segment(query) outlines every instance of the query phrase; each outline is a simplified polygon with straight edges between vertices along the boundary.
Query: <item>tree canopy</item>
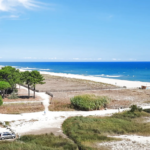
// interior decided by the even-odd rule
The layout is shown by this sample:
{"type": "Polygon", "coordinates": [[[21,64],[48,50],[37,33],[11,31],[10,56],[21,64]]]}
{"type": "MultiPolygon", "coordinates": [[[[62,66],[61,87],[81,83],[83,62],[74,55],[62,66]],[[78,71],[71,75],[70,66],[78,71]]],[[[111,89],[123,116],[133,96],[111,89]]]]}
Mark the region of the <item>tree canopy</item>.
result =
{"type": "MultiPolygon", "coordinates": [[[[42,75],[38,71],[34,70],[35,71],[30,71],[20,72],[19,69],[14,68],[10,66],[6,66],[1,69],[0,70],[0,82],[1,82],[0,86],[0,90],[4,92],[4,90],[9,89],[7,88],[11,88],[14,91],[16,88],[16,84],[26,84],[28,87],[28,95],[30,98],[30,88],[33,87],[34,87],[34,98],[35,96],[35,88],[36,84],[44,84],[43,80],[44,81],[45,80],[42,75]]],[[[3,95],[4,97],[4,94],[3,95]]]]}
{"type": "Polygon", "coordinates": [[[20,74],[19,70],[10,66],[5,66],[7,67],[3,67],[0,71],[0,81],[5,81],[9,83],[13,91],[16,87],[16,84],[19,84],[20,82],[20,74]]]}
{"type": "Polygon", "coordinates": [[[11,87],[9,83],[4,81],[0,81],[0,90],[5,90],[11,87]]]}
{"type": "Polygon", "coordinates": [[[11,87],[9,83],[4,81],[0,81],[0,85],[1,95],[3,92],[3,99],[5,95],[4,94],[6,89],[10,88],[11,87]]]}

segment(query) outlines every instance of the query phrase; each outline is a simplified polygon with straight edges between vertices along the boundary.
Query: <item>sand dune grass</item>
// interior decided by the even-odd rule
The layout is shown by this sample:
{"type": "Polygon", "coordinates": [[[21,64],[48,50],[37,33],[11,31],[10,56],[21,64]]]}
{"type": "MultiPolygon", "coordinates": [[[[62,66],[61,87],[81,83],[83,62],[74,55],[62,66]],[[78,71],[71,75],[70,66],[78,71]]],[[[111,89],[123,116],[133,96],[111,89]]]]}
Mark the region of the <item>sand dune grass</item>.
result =
{"type": "Polygon", "coordinates": [[[3,150],[77,150],[77,146],[71,140],[63,138],[60,136],[55,136],[52,134],[47,134],[43,135],[30,135],[22,136],[20,140],[19,141],[9,142],[0,142],[0,149],[3,150]]]}
{"type": "Polygon", "coordinates": [[[0,113],[5,114],[13,114],[28,113],[35,112],[44,111],[44,106],[40,104],[42,103],[12,103],[10,104],[5,104],[0,107],[0,113]]]}
{"type": "Polygon", "coordinates": [[[138,118],[139,121],[142,117],[150,117],[150,114],[147,113],[142,111],[143,112],[137,112],[139,111],[133,112],[128,111],[123,113],[115,114],[110,117],[72,117],[66,120],[62,125],[64,133],[76,143],[80,149],[85,150],[90,150],[97,149],[96,144],[102,142],[116,140],[120,140],[118,139],[107,136],[110,135],[116,135],[127,134],[131,134],[146,135],[144,136],[150,135],[150,123],[143,123],[135,120],[138,118]]]}

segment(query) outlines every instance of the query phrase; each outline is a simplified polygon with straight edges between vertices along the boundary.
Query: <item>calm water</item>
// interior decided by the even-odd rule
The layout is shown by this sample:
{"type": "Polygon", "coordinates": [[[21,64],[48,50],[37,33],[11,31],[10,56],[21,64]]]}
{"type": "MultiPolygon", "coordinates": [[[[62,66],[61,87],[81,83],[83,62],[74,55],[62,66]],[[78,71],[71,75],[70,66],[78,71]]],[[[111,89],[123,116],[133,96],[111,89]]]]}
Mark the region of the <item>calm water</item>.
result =
{"type": "Polygon", "coordinates": [[[150,62],[0,62],[0,66],[13,66],[20,69],[30,70],[34,70],[52,72],[59,73],[76,74],[88,76],[90,75],[93,76],[117,79],[125,80],[138,81],[150,82],[150,62]]]}

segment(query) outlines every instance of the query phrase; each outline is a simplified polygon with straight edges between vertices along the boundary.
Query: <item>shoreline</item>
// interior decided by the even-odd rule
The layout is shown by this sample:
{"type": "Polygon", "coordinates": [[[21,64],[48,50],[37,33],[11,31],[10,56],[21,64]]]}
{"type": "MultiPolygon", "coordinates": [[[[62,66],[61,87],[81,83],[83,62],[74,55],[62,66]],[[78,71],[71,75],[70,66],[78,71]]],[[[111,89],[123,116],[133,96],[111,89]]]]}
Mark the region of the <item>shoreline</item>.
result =
{"type": "MultiPolygon", "coordinates": [[[[97,77],[89,75],[88,76],[80,75],[73,74],[61,73],[48,72],[44,71],[38,71],[42,74],[45,74],[55,76],[69,78],[79,79],[92,81],[97,82],[106,83],[104,84],[109,84],[121,87],[132,88],[141,88],[141,86],[149,86],[150,88],[150,82],[134,81],[127,80],[113,79],[109,78],[97,77]]],[[[19,69],[22,73],[23,72],[28,70],[20,69],[19,69]]],[[[4,66],[0,66],[0,70],[1,68],[2,67],[4,66]]],[[[29,70],[27,71],[32,71],[33,70],[29,70]]],[[[17,69],[19,68],[15,68],[17,69]]]]}
{"type": "MultiPolygon", "coordinates": [[[[129,88],[141,88],[141,86],[150,86],[150,82],[133,81],[125,80],[113,79],[100,77],[90,76],[78,75],[72,74],[58,73],[48,72],[40,71],[41,74],[45,74],[55,76],[70,78],[80,79],[93,81],[95,82],[99,82],[107,84],[111,84],[117,86],[129,88]]],[[[26,70],[22,70],[20,71],[24,71],[26,70]]]]}

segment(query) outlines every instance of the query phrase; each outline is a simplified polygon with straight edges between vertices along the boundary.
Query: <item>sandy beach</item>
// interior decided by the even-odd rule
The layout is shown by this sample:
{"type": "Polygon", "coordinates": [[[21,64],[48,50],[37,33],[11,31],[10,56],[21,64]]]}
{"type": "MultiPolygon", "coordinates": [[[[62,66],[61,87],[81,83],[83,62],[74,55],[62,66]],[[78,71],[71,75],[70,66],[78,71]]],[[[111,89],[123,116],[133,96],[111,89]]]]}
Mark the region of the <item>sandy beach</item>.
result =
{"type": "Polygon", "coordinates": [[[81,79],[88,80],[92,81],[105,83],[114,85],[122,87],[124,86],[128,88],[139,88],[143,85],[150,86],[150,83],[148,82],[132,81],[123,80],[115,79],[104,78],[100,77],[88,76],[79,75],[69,74],[59,73],[45,72],[41,71],[41,74],[47,74],[55,76],[70,78],[81,79]]]}
{"type": "MultiPolygon", "coordinates": [[[[72,74],[58,73],[50,72],[40,71],[41,74],[47,74],[49,75],[62,77],[71,78],[80,79],[93,81],[98,82],[109,84],[111,84],[117,86],[129,88],[139,88],[143,85],[146,86],[150,86],[150,82],[133,81],[124,80],[114,79],[100,77],[90,76],[78,75],[72,74]]],[[[19,70],[23,72],[27,70],[20,69],[19,70]]],[[[0,66],[0,70],[2,67],[4,66],[0,66]]],[[[29,69],[28,69],[28,71],[33,71],[29,69]]]]}

